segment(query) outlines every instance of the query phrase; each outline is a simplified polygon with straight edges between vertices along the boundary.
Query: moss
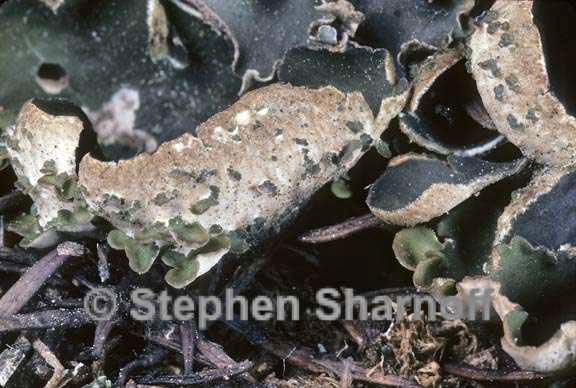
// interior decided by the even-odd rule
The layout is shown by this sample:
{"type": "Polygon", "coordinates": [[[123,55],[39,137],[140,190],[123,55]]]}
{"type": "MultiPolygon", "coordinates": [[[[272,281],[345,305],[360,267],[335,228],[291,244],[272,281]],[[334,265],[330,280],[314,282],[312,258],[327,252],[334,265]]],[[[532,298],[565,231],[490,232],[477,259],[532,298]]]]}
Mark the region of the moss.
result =
{"type": "Polygon", "coordinates": [[[220,235],[224,233],[224,228],[223,230],[222,226],[216,224],[209,227],[209,234],[212,236],[216,236],[220,235]]]}

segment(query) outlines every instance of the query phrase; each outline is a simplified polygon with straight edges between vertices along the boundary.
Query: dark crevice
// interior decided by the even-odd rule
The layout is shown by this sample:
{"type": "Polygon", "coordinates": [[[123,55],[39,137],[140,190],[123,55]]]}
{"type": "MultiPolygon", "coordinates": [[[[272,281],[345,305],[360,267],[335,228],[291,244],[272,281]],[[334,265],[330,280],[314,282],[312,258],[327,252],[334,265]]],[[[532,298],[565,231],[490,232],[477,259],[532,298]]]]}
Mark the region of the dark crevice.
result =
{"type": "Polygon", "coordinates": [[[466,110],[467,104],[478,100],[479,96],[474,79],[467,73],[464,62],[462,61],[447,71],[438,78],[435,83],[422,99],[417,112],[423,124],[433,131],[432,136],[443,144],[459,148],[472,146],[494,138],[498,135],[495,131],[486,129],[471,117],[466,110]]]}
{"type": "Polygon", "coordinates": [[[535,23],[540,32],[552,93],[563,103],[569,114],[576,115],[576,64],[576,35],[574,31],[576,20],[576,5],[573,1],[563,0],[545,1],[539,0],[534,2],[533,10],[535,23]]]}
{"type": "Polygon", "coordinates": [[[476,4],[470,13],[470,17],[473,18],[480,16],[490,9],[495,2],[497,0],[476,0],[476,4]]]}
{"type": "Polygon", "coordinates": [[[551,338],[560,328],[563,323],[576,319],[576,302],[573,297],[575,289],[571,289],[547,299],[546,302],[536,307],[525,308],[529,315],[527,320],[522,327],[522,345],[527,346],[540,346],[551,338]]]}

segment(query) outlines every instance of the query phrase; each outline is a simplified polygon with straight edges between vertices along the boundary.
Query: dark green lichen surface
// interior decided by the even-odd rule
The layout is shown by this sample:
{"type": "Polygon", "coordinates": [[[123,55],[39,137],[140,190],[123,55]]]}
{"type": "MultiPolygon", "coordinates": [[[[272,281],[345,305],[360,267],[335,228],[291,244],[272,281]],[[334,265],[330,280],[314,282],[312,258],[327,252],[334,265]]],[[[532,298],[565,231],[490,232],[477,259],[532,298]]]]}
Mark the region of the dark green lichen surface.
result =
{"type": "MultiPolygon", "coordinates": [[[[207,26],[187,14],[169,2],[166,9],[170,39],[167,43],[172,51],[165,58],[155,61],[150,54],[147,3],[141,0],[101,1],[96,5],[89,1],[66,1],[55,14],[38,0],[10,0],[0,8],[0,73],[0,105],[4,107],[5,125],[12,122],[23,103],[32,97],[48,97],[55,96],[68,99],[90,113],[96,130],[104,138],[120,139],[134,137],[133,131],[144,131],[143,139],[125,143],[128,150],[116,147],[108,151],[109,157],[126,156],[138,151],[155,149],[155,145],[195,130],[196,126],[237,99],[241,83],[228,64],[233,61],[233,51],[230,45],[207,26]],[[60,93],[48,94],[40,85],[38,78],[46,64],[64,71],[68,84],[60,93]],[[183,50],[183,58],[190,61],[178,64],[178,50],[183,50]],[[150,137],[154,139],[152,145],[145,143],[150,137]]],[[[43,75],[49,79],[57,76],[53,72],[43,75]]]]}

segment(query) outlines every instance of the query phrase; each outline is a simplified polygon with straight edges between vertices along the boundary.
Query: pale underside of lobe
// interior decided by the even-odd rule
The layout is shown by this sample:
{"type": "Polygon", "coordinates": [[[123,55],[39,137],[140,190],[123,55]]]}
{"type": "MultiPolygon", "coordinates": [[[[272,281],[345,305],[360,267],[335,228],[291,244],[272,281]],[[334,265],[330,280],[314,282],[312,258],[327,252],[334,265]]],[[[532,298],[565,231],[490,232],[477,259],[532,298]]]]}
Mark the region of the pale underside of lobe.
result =
{"type": "Polygon", "coordinates": [[[472,71],[477,81],[478,89],[487,110],[500,132],[523,151],[525,155],[543,164],[562,167],[572,165],[576,162],[576,118],[567,113],[566,108],[551,90],[540,33],[533,19],[533,2],[525,0],[518,1],[498,0],[491,9],[493,21],[484,23],[472,36],[470,46],[472,50],[471,61],[472,71]]]}
{"type": "MultiPolygon", "coordinates": [[[[85,200],[92,209],[129,235],[155,223],[167,224],[178,216],[188,224],[198,223],[207,230],[216,225],[229,232],[259,224],[262,230],[278,229],[284,221],[291,219],[315,191],[353,166],[374,140],[380,136],[390,118],[396,115],[403,106],[403,98],[392,97],[393,104],[385,104],[376,124],[370,109],[360,93],[344,94],[331,87],[312,89],[276,84],[249,93],[230,108],[212,117],[198,128],[197,137],[188,134],[164,144],[153,154],[143,154],[130,160],[105,163],[87,155],[81,162],[79,173],[80,184],[85,188],[85,200]]],[[[205,272],[217,261],[212,257],[208,263],[200,263],[200,274],[205,272]]],[[[182,246],[179,250],[186,254],[190,247],[182,246]]]]}

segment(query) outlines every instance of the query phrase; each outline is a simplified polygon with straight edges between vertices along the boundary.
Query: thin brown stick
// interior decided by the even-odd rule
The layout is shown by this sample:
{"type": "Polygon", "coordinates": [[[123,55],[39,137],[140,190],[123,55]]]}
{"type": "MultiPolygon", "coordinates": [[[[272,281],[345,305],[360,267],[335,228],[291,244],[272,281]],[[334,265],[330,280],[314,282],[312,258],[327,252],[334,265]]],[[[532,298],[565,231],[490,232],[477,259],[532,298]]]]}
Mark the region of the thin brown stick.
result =
{"type": "Polygon", "coordinates": [[[506,372],[495,370],[482,369],[467,365],[447,363],[441,366],[444,372],[452,375],[476,381],[503,382],[524,382],[541,380],[552,377],[550,374],[528,371],[520,371],[506,372]]]}
{"type": "MultiPolygon", "coordinates": [[[[225,352],[221,346],[217,344],[207,340],[200,338],[198,342],[198,351],[214,366],[218,368],[224,368],[228,366],[237,364],[237,362],[233,359],[225,352]]],[[[246,372],[240,375],[241,378],[251,384],[256,384],[256,380],[248,373],[246,372]]]]}
{"type": "Polygon", "coordinates": [[[31,347],[29,340],[24,335],[20,335],[12,345],[8,345],[0,354],[0,386],[5,387],[11,378],[17,371],[29,352],[31,347]]]}
{"type": "Polygon", "coordinates": [[[342,325],[352,339],[358,347],[359,351],[362,351],[366,346],[366,338],[365,334],[357,321],[341,321],[342,325]]]}
{"type": "Polygon", "coordinates": [[[467,102],[463,105],[466,112],[470,117],[484,128],[494,130],[497,128],[493,121],[486,109],[482,101],[479,97],[467,102]]]}
{"type": "Polygon", "coordinates": [[[148,353],[141,357],[131,362],[126,365],[119,371],[118,378],[116,386],[124,387],[126,383],[131,372],[137,369],[142,368],[148,368],[158,364],[163,361],[167,354],[167,351],[163,348],[154,346],[154,348],[150,349],[148,353]]]}
{"type": "Polygon", "coordinates": [[[346,359],[342,362],[343,366],[343,370],[340,375],[340,388],[348,388],[352,387],[353,381],[353,377],[351,371],[351,369],[352,363],[350,359],[346,359]]]}
{"type": "Polygon", "coordinates": [[[196,339],[196,331],[193,322],[188,320],[180,324],[180,334],[182,347],[182,351],[184,362],[184,374],[189,375],[193,373],[193,366],[195,349],[196,339]]]}
{"type": "Polygon", "coordinates": [[[57,388],[64,377],[67,371],[58,359],[50,349],[40,340],[38,339],[33,342],[33,347],[36,352],[45,360],[48,365],[54,369],[53,375],[47,383],[46,382],[45,388],[57,388]]]}
{"type": "MultiPolygon", "coordinates": [[[[195,359],[201,363],[219,369],[228,367],[238,363],[228,355],[223,349],[221,345],[214,343],[199,336],[197,343],[198,352],[194,356],[195,359]]],[[[134,334],[166,348],[177,352],[182,353],[182,346],[179,344],[162,337],[154,337],[144,336],[134,333],[134,334]]],[[[256,384],[256,379],[246,372],[240,375],[240,377],[247,382],[251,384],[256,384]]]]}
{"type": "Polygon", "coordinates": [[[104,355],[105,351],[105,346],[108,338],[114,326],[115,321],[102,321],[97,324],[94,336],[93,349],[93,355],[101,359],[104,355]]]}
{"type": "Polygon", "coordinates": [[[359,217],[351,218],[341,223],[313,230],[306,233],[300,236],[299,239],[302,242],[313,244],[323,243],[345,238],[349,236],[360,232],[364,230],[377,227],[383,224],[383,222],[372,214],[370,213],[359,217]]]}
{"type": "Polygon", "coordinates": [[[47,310],[24,314],[18,314],[7,317],[0,317],[0,333],[25,330],[55,328],[74,328],[92,324],[93,320],[83,307],[77,309],[69,309],[47,310]]]}
{"type": "Polygon", "coordinates": [[[84,253],[84,247],[76,243],[68,242],[60,245],[54,250],[41,259],[26,271],[14,285],[4,294],[0,300],[0,316],[5,317],[18,313],[45,283],[49,277],[53,275],[69,258],[80,256],[84,253]]]}
{"type": "Polygon", "coordinates": [[[195,374],[186,376],[175,375],[152,377],[145,377],[136,380],[141,384],[161,384],[178,386],[187,385],[191,385],[206,384],[218,380],[226,380],[244,373],[251,369],[253,365],[250,361],[244,361],[224,368],[204,370],[195,374]]]}
{"type": "MultiPolygon", "coordinates": [[[[335,360],[315,358],[310,350],[289,345],[275,341],[270,341],[263,345],[263,348],[270,353],[291,364],[315,373],[328,373],[336,375],[342,378],[342,374],[345,369],[341,361],[335,360]]],[[[385,375],[382,373],[372,373],[368,370],[351,361],[350,364],[350,372],[353,380],[373,383],[387,386],[400,387],[419,388],[421,386],[401,377],[392,375],[385,375]]]]}
{"type": "Polygon", "coordinates": [[[108,262],[108,258],[110,247],[106,244],[97,243],[97,247],[98,267],[99,276],[102,283],[104,283],[108,281],[110,277],[110,272],[108,262]]]}

